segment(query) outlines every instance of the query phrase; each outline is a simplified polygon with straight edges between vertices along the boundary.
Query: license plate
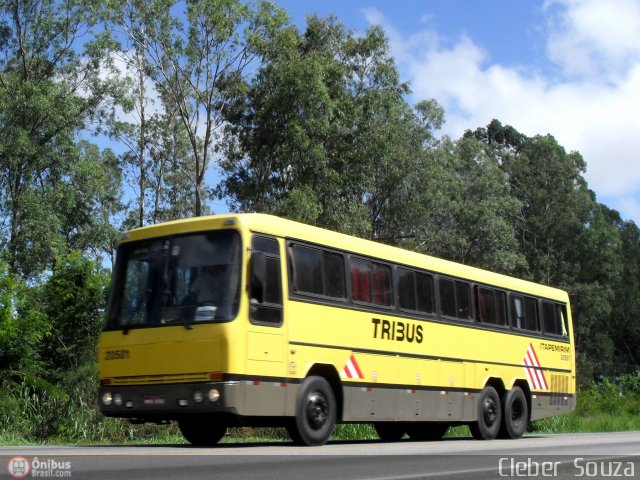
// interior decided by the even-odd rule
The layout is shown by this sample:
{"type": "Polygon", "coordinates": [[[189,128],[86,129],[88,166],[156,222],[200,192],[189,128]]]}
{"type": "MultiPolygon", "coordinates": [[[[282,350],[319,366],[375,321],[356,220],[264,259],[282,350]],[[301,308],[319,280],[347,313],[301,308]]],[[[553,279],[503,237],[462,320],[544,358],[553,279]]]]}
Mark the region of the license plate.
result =
{"type": "Polygon", "coordinates": [[[144,405],[165,405],[165,396],[163,395],[144,395],[143,400],[144,405]]]}

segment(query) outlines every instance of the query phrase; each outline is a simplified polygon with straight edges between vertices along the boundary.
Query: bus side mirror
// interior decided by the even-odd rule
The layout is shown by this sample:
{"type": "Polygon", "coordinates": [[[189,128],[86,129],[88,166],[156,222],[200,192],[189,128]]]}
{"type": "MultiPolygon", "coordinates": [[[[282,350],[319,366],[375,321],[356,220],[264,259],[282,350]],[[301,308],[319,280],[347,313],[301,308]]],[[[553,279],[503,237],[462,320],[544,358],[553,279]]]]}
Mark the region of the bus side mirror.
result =
{"type": "Polygon", "coordinates": [[[250,295],[251,301],[255,300],[259,303],[263,303],[264,299],[263,293],[267,283],[267,276],[266,257],[263,251],[253,251],[251,257],[250,274],[251,290],[250,295]]]}

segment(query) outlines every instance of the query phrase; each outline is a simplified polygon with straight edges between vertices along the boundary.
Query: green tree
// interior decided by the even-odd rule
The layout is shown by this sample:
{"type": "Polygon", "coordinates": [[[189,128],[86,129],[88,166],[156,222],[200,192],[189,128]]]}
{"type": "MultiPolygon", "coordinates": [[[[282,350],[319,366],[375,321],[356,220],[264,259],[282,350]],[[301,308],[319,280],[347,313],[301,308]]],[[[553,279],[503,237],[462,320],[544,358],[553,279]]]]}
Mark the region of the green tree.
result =
{"type": "MultiPolygon", "coordinates": [[[[32,300],[38,296],[38,287],[27,286],[24,281],[11,272],[8,264],[0,258],[0,375],[12,375],[39,374],[44,372],[39,348],[43,339],[49,335],[50,331],[46,317],[37,303],[32,300]]],[[[4,380],[0,377],[0,384],[4,380]]]]}
{"type": "Polygon", "coordinates": [[[76,142],[76,134],[90,122],[99,125],[110,112],[110,99],[120,93],[112,78],[103,74],[108,64],[109,42],[98,34],[86,43],[80,56],[80,37],[88,36],[95,23],[92,3],[85,1],[58,2],[51,0],[8,0],[0,2],[0,27],[4,33],[0,48],[0,196],[0,212],[7,229],[1,232],[0,243],[5,246],[11,271],[32,277],[51,264],[56,256],[67,248],[66,236],[85,227],[81,224],[67,224],[68,221],[82,220],[82,216],[68,215],[82,205],[72,182],[78,178],[81,153],[76,142]]]}
{"type": "Polygon", "coordinates": [[[640,230],[633,221],[622,221],[617,212],[612,212],[620,237],[620,257],[619,264],[621,268],[619,277],[613,286],[613,305],[611,335],[616,346],[616,363],[620,364],[620,369],[629,372],[636,372],[640,364],[640,230]]]}
{"type": "Polygon", "coordinates": [[[236,0],[207,0],[196,2],[178,2],[157,0],[150,2],[133,1],[120,3],[119,8],[136,11],[140,22],[140,28],[130,31],[138,51],[144,50],[150,73],[168,111],[176,111],[183,125],[190,145],[190,159],[193,169],[189,176],[194,194],[194,213],[199,216],[205,212],[207,195],[205,177],[217,152],[219,132],[224,125],[226,112],[232,102],[246,93],[246,78],[263,60],[277,51],[288,20],[284,12],[270,3],[246,4],[236,0]]]}
{"type": "Polygon", "coordinates": [[[236,210],[270,212],[364,237],[381,238],[383,224],[393,222],[389,217],[391,201],[386,196],[394,190],[392,178],[403,181],[407,165],[419,156],[423,135],[416,115],[403,99],[408,86],[401,84],[382,29],[375,27],[359,38],[347,30],[334,18],[309,17],[306,32],[297,34],[289,49],[283,49],[276,58],[259,71],[245,102],[237,104],[227,130],[225,159],[222,163],[224,178],[221,194],[231,198],[231,207],[236,210]]]}
{"type": "Polygon", "coordinates": [[[75,369],[85,362],[95,360],[95,349],[99,332],[103,323],[103,316],[106,305],[106,293],[109,276],[101,267],[94,262],[83,257],[78,252],[67,254],[57,262],[51,276],[42,287],[42,308],[50,324],[50,333],[43,345],[43,360],[47,362],[53,370],[63,371],[75,369]]]}

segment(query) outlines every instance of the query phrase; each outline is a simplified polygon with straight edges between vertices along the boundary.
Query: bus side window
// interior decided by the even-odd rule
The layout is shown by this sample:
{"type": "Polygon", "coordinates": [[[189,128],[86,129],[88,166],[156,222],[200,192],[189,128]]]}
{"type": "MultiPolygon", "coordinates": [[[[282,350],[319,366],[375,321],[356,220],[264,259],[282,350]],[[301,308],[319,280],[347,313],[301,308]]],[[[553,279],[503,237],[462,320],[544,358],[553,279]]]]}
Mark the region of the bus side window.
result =
{"type": "Polygon", "coordinates": [[[426,313],[432,313],[435,311],[434,304],[434,293],[433,278],[431,275],[420,273],[416,273],[417,300],[418,300],[417,310],[426,313]]]}
{"type": "Polygon", "coordinates": [[[398,292],[398,305],[401,309],[410,310],[416,310],[416,295],[415,274],[413,271],[401,268],[397,268],[398,286],[397,284],[398,292]]]}
{"type": "Polygon", "coordinates": [[[456,291],[457,313],[457,317],[461,319],[470,319],[472,310],[471,309],[471,291],[470,286],[467,282],[456,281],[456,291]]]}
{"type": "Polygon", "coordinates": [[[440,304],[441,314],[447,316],[452,317],[456,317],[455,286],[454,281],[440,277],[439,282],[440,304]]]}
{"type": "Polygon", "coordinates": [[[357,259],[351,259],[351,272],[352,294],[352,300],[367,303],[371,303],[371,286],[369,266],[367,262],[357,259]]]}
{"type": "Polygon", "coordinates": [[[510,296],[511,312],[511,319],[512,327],[519,329],[525,328],[524,321],[524,316],[523,299],[521,296],[512,295],[510,296]]]}
{"type": "Polygon", "coordinates": [[[543,300],[542,305],[542,318],[545,333],[555,335],[564,336],[568,336],[566,325],[566,309],[561,305],[543,300]]]}
{"type": "Polygon", "coordinates": [[[493,324],[497,323],[496,318],[496,308],[494,290],[481,287],[477,288],[478,317],[481,322],[493,324]]]}
{"type": "Polygon", "coordinates": [[[556,307],[557,312],[555,313],[560,320],[561,324],[561,335],[567,337],[568,335],[568,322],[566,306],[557,304],[556,307]]]}
{"type": "Polygon", "coordinates": [[[377,305],[386,306],[391,306],[391,294],[392,290],[391,285],[391,270],[387,265],[373,264],[373,303],[377,305]]]}
{"type": "Polygon", "coordinates": [[[506,302],[506,295],[504,291],[496,290],[496,322],[498,325],[505,326],[507,325],[506,302]]]}
{"type": "Polygon", "coordinates": [[[525,329],[532,331],[540,331],[539,323],[538,308],[538,303],[534,298],[525,297],[525,329]]]}
{"type": "Polygon", "coordinates": [[[254,236],[252,244],[252,253],[250,283],[250,319],[252,323],[272,325],[277,326],[282,323],[282,295],[281,278],[280,257],[278,243],[275,239],[266,237],[254,236]]]}

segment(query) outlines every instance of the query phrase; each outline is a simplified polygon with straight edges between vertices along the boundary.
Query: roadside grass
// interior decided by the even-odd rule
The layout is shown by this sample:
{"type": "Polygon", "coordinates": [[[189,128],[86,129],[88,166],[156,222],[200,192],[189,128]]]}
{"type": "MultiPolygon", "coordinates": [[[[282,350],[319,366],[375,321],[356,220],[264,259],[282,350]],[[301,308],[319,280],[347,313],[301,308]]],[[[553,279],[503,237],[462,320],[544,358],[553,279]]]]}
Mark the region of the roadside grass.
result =
{"type": "Polygon", "coordinates": [[[582,390],[578,393],[576,410],[568,414],[535,421],[530,424],[528,433],[587,433],[625,431],[640,431],[640,393],[634,390],[627,390],[624,385],[609,382],[602,383],[582,390]]]}

